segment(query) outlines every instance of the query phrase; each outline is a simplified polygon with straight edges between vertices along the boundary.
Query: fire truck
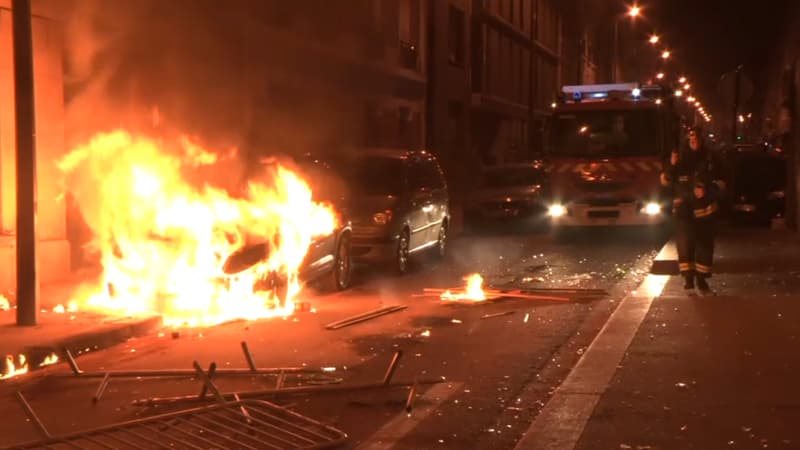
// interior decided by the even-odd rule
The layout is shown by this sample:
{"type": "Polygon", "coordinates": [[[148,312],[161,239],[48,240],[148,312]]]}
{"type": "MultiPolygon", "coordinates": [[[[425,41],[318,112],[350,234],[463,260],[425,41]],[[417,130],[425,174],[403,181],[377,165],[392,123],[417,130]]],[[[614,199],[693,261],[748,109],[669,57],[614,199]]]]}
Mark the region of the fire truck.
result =
{"type": "Polygon", "coordinates": [[[673,95],[667,88],[659,86],[641,86],[637,83],[617,83],[613,84],[564,86],[559,102],[555,103],[547,129],[545,165],[549,181],[548,215],[555,232],[561,232],[585,226],[598,226],[657,225],[665,223],[670,211],[670,198],[661,183],[662,164],[669,161],[670,152],[677,147],[680,133],[680,119],[674,108],[673,95]]]}

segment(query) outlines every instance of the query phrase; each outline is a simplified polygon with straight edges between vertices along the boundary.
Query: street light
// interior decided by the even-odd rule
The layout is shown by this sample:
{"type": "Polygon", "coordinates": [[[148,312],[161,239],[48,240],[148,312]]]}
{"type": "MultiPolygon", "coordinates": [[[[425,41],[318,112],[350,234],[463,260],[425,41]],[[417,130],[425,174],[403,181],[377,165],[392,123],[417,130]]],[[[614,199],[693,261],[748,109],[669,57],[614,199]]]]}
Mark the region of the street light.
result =
{"type": "Polygon", "coordinates": [[[650,44],[656,45],[660,40],[660,38],[658,35],[654,34],[650,36],[649,40],[650,44]]]}
{"type": "Polygon", "coordinates": [[[662,72],[659,72],[656,76],[656,78],[660,80],[664,78],[665,76],[666,75],[662,72]]]}
{"type": "MultiPolygon", "coordinates": [[[[613,75],[614,82],[619,82],[619,31],[620,18],[618,17],[614,20],[613,59],[613,64],[612,68],[614,72],[613,75]]],[[[635,4],[628,8],[626,16],[634,20],[641,16],[641,9],[642,8],[635,4]]]]}
{"type": "Polygon", "coordinates": [[[681,97],[683,94],[684,93],[680,90],[676,90],[675,92],[675,96],[677,97],[681,97]]]}
{"type": "Polygon", "coordinates": [[[686,77],[682,76],[683,77],[680,77],[678,81],[680,82],[678,83],[684,84],[682,83],[686,83],[687,80],[686,77]]]}
{"type": "Polygon", "coordinates": [[[684,85],[684,89],[686,90],[689,90],[691,86],[689,83],[687,83],[684,85]]]}
{"type": "Polygon", "coordinates": [[[661,55],[662,59],[666,60],[670,58],[671,54],[672,53],[668,50],[664,50],[661,55]]]}

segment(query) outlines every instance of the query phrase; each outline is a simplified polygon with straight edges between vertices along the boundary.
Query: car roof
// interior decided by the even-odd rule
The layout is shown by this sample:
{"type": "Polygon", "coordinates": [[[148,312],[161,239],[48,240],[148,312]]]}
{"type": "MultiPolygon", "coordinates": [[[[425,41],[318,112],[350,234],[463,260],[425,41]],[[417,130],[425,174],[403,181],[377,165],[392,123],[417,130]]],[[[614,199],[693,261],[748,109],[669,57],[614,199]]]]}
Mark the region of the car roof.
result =
{"type": "Polygon", "coordinates": [[[375,148],[371,147],[367,148],[359,149],[354,152],[355,156],[378,157],[405,159],[412,156],[421,156],[426,155],[433,156],[432,153],[422,150],[397,149],[393,148],[375,148]]]}
{"type": "Polygon", "coordinates": [[[483,168],[483,172],[500,172],[508,170],[523,169],[543,169],[541,162],[530,162],[528,163],[520,163],[506,164],[494,166],[487,166],[483,168]]]}

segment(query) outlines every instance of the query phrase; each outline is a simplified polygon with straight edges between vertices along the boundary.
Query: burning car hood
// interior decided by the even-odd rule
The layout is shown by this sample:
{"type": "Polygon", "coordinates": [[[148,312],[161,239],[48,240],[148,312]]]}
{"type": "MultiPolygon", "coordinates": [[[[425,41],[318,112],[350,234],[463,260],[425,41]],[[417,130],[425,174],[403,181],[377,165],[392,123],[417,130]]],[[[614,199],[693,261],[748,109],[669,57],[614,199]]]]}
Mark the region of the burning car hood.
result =
{"type": "Polygon", "coordinates": [[[265,260],[269,253],[269,247],[266,242],[245,245],[230,254],[223,265],[223,272],[228,275],[233,275],[246,270],[258,263],[265,260]]]}

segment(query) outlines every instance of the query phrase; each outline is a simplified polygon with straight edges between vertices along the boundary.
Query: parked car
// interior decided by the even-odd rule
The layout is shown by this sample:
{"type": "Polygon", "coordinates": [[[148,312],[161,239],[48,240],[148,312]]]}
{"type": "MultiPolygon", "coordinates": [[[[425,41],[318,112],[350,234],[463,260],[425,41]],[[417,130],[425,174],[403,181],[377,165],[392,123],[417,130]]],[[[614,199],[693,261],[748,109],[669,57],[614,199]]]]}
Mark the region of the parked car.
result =
{"type": "Polygon", "coordinates": [[[768,147],[760,146],[756,148],[745,149],[741,148],[729,155],[731,170],[730,178],[731,182],[729,204],[730,212],[733,220],[767,223],[773,218],[785,214],[785,197],[787,162],[784,155],[774,151],[768,147]]]}
{"type": "Polygon", "coordinates": [[[346,210],[352,222],[352,248],[354,260],[358,262],[391,264],[396,272],[403,274],[409,271],[412,256],[427,250],[435,250],[437,257],[444,257],[447,249],[448,229],[450,217],[448,188],[442,171],[434,155],[425,151],[413,151],[370,149],[356,152],[353,156],[340,159],[338,165],[349,190],[346,210]]]}
{"type": "MultiPolygon", "coordinates": [[[[350,287],[352,279],[352,229],[351,224],[345,213],[343,191],[334,187],[338,180],[338,176],[329,162],[318,158],[304,157],[298,159],[295,167],[312,186],[312,191],[316,200],[326,202],[332,205],[339,215],[339,224],[332,234],[320,237],[312,242],[297,274],[303,283],[324,283],[325,288],[331,290],[344,290],[350,287]]],[[[228,257],[222,270],[228,274],[239,273],[268,258],[270,247],[269,243],[258,237],[249,237],[248,242],[228,257]]],[[[283,274],[271,273],[257,283],[256,289],[267,290],[276,290],[280,299],[284,299],[286,283],[283,274]]]]}
{"type": "Polygon", "coordinates": [[[545,180],[544,171],[540,163],[504,165],[486,168],[483,173],[482,182],[474,197],[473,203],[468,206],[467,214],[471,220],[483,222],[489,220],[505,220],[532,217],[543,217],[546,210],[546,203],[543,197],[543,184],[545,180]]]}

